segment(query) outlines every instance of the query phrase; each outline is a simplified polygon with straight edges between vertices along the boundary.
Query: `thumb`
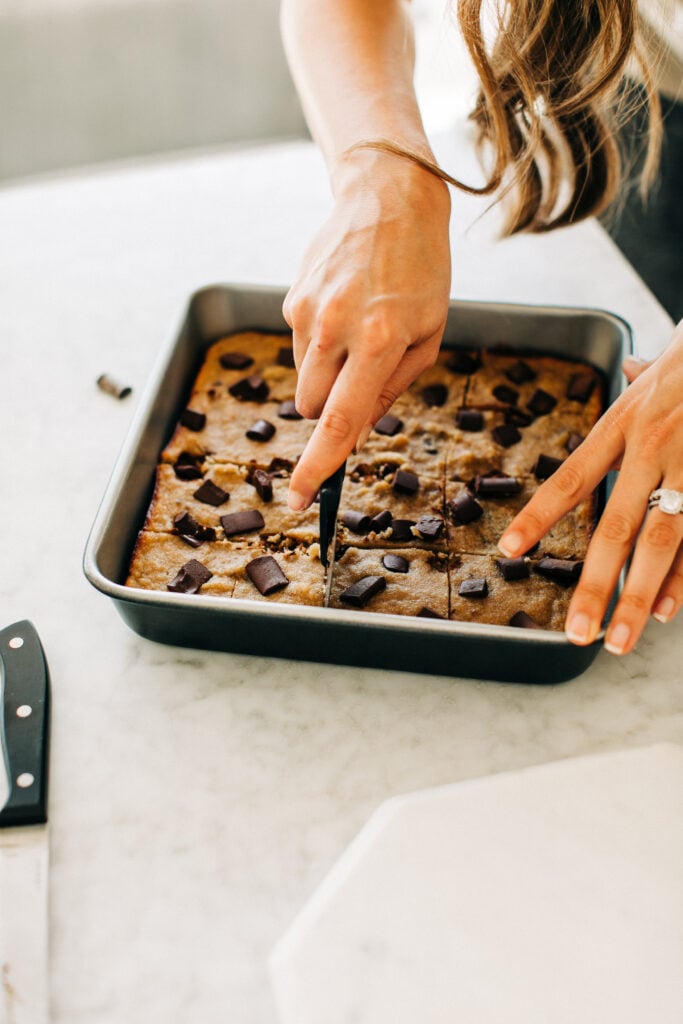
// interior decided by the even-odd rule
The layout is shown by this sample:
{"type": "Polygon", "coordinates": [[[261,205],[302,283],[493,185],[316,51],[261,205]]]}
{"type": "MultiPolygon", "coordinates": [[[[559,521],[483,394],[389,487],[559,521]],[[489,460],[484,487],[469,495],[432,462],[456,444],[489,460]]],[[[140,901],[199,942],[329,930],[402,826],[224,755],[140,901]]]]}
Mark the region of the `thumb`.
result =
{"type": "Polygon", "coordinates": [[[633,383],[640,375],[643,372],[651,365],[650,361],[643,360],[634,356],[629,356],[624,361],[622,365],[623,372],[629,383],[633,383]]]}

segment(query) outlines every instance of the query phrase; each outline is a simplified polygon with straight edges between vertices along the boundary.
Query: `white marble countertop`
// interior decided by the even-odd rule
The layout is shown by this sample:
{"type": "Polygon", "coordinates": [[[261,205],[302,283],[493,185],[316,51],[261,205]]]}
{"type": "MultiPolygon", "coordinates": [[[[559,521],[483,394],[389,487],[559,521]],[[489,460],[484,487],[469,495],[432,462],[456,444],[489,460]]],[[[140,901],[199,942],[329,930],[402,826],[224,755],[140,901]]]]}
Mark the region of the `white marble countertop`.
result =
{"type": "MultiPolygon", "coordinates": [[[[634,654],[620,660],[602,652],[585,675],[553,689],[279,661],[162,647],[137,637],[81,575],[84,543],[136,402],[160,347],[176,328],[190,292],[215,280],[287,284],[330,200],[320,156],[305,142],[249,151],[199,155],[17,185],[0,192],[1,430],[2,443],[0,624],[30,618],[43,638],[53,680],[50,908],[51,980],[54,1024],[276,1023],[267,970],[267,955],[328,869],[378,805],[388,796],[578,755],[683,739],[682,630],[651,623],[634,654]],[[119,403],[94,387],[103,371],[134,386],[131,398],[119,403]]],[[[632,323],[640,352],[653,355],[666,342],[671,325],[662,310],[594,222],[549,236],[493,243],[490,218],[472,225],[486,204],[458,195],[453,220],[455,297],[596,306],[616,311],[632,323]]],[[[443,145],[442,160],[456,172],[472,170],[467,148],[443,145]]]]}

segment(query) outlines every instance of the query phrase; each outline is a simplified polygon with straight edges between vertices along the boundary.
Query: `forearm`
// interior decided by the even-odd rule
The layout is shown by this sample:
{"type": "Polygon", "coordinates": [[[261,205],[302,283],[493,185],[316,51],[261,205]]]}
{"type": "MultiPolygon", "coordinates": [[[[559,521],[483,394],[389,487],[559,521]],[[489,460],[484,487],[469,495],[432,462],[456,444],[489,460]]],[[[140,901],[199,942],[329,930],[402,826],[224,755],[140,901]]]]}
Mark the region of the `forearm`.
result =
{"type": "Polygon", "coordinates": [[[283,0],[281,7],[282,36],[291,69],[311,132],[321,147],[332,174],[341,153],[349,146],[364,139],[390,138],[429,156],[431,152],[424,131],[413,84],[414,60],[414,38],[409,6],[404,0],[283,0]]]}

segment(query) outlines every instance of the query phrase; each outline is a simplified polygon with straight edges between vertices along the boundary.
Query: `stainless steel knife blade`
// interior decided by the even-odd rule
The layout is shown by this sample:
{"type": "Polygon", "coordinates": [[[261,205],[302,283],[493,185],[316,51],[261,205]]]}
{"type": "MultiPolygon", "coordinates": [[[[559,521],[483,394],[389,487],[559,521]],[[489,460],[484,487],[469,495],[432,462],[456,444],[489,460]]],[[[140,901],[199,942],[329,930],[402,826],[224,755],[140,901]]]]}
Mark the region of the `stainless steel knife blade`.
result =
{"type": "Polygon", "coordinates": [[[346,467],[345,461],[335,473],[330,476],[321,486],[319,499],[320,503],[319,513],[320,555],[322,563],[326,570],[326,579],[323,605],[328,608],[332,584],[332,566],[334,562],[334,547],[336,539],[337,525],[337,516],[346,467]],[[330,546],[332,550],[332,562],[329,556],[330,546]]]}
{"type": "Polygon", "coordinates": [[[46,660],[37,632],[29,621],[21,621],[0,631],[0,922],[0,1024],[47,1024],[49,1012],[48,979],[48,856],[47,805],[49,721],[49,675],[46,660]]]}

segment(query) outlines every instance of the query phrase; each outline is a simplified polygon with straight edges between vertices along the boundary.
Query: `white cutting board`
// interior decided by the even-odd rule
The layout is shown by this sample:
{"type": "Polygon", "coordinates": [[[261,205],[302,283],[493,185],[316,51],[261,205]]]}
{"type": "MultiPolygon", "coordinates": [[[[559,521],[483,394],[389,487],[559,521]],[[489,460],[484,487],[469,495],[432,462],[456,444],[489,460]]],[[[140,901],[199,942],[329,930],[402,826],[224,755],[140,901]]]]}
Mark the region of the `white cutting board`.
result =
{"type": "Polygon", "coordinates": [[[575,759],[429,790],[386,801],[368,822],[272,952],[271,974],[282,1024],[632,1024],[683,1024],[683,746],[665,745],[575,759]]]}

